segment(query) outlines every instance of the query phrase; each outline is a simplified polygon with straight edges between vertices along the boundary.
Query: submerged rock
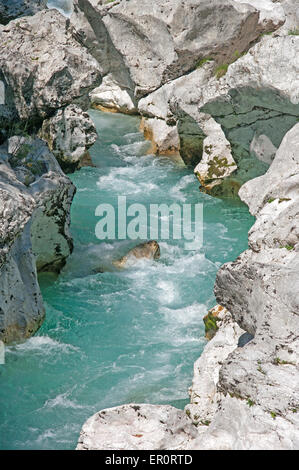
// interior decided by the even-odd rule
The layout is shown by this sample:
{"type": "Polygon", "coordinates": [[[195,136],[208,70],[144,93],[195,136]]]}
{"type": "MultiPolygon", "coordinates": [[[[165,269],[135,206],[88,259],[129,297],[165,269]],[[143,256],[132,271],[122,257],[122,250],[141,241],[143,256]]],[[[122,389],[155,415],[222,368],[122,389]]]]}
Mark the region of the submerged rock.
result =
{"type": "Polygon", "coordinates": [[[22,340],[29,337],[39,328],[43,321],[45,312],[37,279],[37,271],[51,271],[58,272],[64,264],[67,257],[72,250],[72,240],[69,233],[70,213],[70,208],[75,189],[72,183],[62,172],[56,160],[42,140],[22,137],[12,137],[0,150],[0,296],[0,339],[6,343],[22,340]]]}
{"type": "Polygon", "coordinates": [[[113,261],[113,265],[119,268],[123,268],[127,265],[130,265],[135,262],[139,259],[158,259],[160,256],[160,248],[158,243],[153,240],[148,241],[138,245],[129,251],[128,254],[119,259],[120,260],[113,261]]]}

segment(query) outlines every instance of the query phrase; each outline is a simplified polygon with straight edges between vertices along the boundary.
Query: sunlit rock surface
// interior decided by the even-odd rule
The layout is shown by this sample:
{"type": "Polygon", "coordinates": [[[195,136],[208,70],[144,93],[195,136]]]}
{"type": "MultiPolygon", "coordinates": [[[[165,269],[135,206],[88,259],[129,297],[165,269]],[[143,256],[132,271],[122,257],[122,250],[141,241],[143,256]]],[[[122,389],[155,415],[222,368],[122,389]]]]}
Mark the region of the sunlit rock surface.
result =
{"type": "Polygon", "coordinates": [[[133,114],[137,113],[137,109],[135,105],[133,100],[127,90],[121,88],[114,80],[112,76],[109,74],[104,77],[101,85],[95,89],[90,93],[91,104],[97,107],[101,108],[105,108],[109,111],[114,112],[121,112],[127,114],[133,114]]]}
{"type": "Polygon", "coordinates": [[[19,119],[28,120],[28,125],[40,124],[43,119],[52,115],[57,109],[74,102],[85,110],[89,104],[88,92],[101,83],[101,76],[97,62],[75,38],[73,30],[68,20],[56,10],[44,10],[33,16],[21,18],[11,22],[6,26],[0,27],[0,80],[4,83],[5,89],[6,106],[0,110],[1,116],[8,113],[15,114],[19,119]]]}
{"type": "Polygon", "coordinates": [[[198,139],[191,141],[191,147],[199,163],[195,170],[202,185],[209,192],[231,174],[232,193],[237,192],[241,184],[254,177],[264,173],[271,162],[286,132],[296,123],[299,112],[298,77],[299,37],[295,35],[274,37],[266,36],[245,55],[229,66],[225,75],[219,78],[215,77],[213,62],[204,63],[197,70],[162,87],[139,101],[139,110],[146,117],[157,117],[178,126],[179,135],[184,139],[184,122],[193,122],[192,128],[197,128],[198,139]]]}
{"type": "Polygon", "coordinates": [[[218,63],[231,62],[237,49],[241,54],[263,32],[275,30],[286,20],[281,6],[272,4],[271,11],[268,7],[270,2],[264,1],[262,10],[257,2],[245,2],[225,0],[211,2],[205,1],[190,0],[183,2],[179,0],[160,0],[153,2],[149,0],[133,0],[107,4],[90,0],[75,0],[72,20],[76,28],[97,58],[105,52],[109,60],[107,73],[112,72],[121,87],[131,86],[131,91],[138,98],[155,90],[165,83],[193,70],[201,59],[211,55],[218,63]],[[122,61],[123,70],[127,72],[126,81],[120,76],[117,66],[122,61]],[[98,45],[93,47],[96,41],[98,45]],[[98,47],[102,44],[102,50],[98,47]]]}
{"type": "Polygon", "coordinates": [[[196,430],[184,412],[171,406],[165,405],[129,404],[100,411],[86,421],[82,429],[78,443],[77,450],[111,450],[116,449],[121,450],[180,449],[184,449],[187,443],[196,436],[196,430]]]}

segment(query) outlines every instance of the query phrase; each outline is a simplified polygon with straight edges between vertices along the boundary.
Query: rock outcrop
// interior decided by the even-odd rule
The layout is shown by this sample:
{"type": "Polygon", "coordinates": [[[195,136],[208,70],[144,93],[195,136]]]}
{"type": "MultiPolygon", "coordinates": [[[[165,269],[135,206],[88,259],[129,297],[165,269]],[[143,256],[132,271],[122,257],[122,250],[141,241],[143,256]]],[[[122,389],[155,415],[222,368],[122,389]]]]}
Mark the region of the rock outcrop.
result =
{"type": "MultiPolygon", "coordinates": [[[[43,119],[50,117],[59,109],[71,103],[75,103],[85,110],[89,103],[88,92],[102,82],[97,62],[75,38],[73,29],[70,25],[69,21],[56,10],[44,10],[31,17],[25,17],[11,22],[6,26],[0,27],[0,79],[4,85],[5,93],[5,102],[7,108],[14,108],[17,117],[24,121],[28,121],[28,126],[34,123],[41,123],[43,119]]],[[[2,115],[6,106],[2,105],[2,115]]]]}
{"type": "MultiPolygon", "coordinates": [[[[186,163],[201,162],[195,167],[195,172],[204,188],[210,192],[217,193],[219,183],[232,174],[229,191],[236,193],[242,184],[248,180],[265,172],[268,166],[272,161],[285,133],[296,123],[299,112],[298,77],[299,38],[295,35],[272,37],[266,36],[245,55],[227,67],[225,75],[218,77],[214,75],[214,64],[209,61],[203,62],[197,70],[166,85],[139,101],[139,110],[141,114],[150,119],[156,118],[164,121],[173,128],[173,136],[176,128],[180,138],[179,150],[186,163]],[[186,128],[190,134],[188,139],[189,153],[195,158],[186,158],[184,148],[186,137],[186,128]]],[[[167,145],[174,146],[177,139],[167,145]]]]}
{"type": "Polygon", "coordinates": [[[20,18],[0,28],[0,142],[10,135],[37,132],[42,125],[41,137],[46,139],[59,161],[68,169],[79,168],[88,156],[88,149],[96,140],[96,131],[88,115],[84,112],[89,106],[89,92],[102,82],[98,61],[77,41],[75,32],[69,21],[56,10],[44,10],[33,16],[20,18]]]}
{"type": "MultiPolygon", "coordinates": [[[[204,57],[212,55],[218,63],[230,62],[236,49],[241,53],[248,48],[249,44],[258,38],[261,32],[275,28],[273,18],[267,22],[267,15],[264,16],[261,24],[259,11],[246,3],[230,1],[200,1],[190,0],[183,2],[176,0],[159,0],[154,3],[149,0],[145,0],[141,3],[137,0],[132,0],[128,3],[124,0],[110,9],[103,17],[103,21],[116,48],[122,55],[135,85],[135,95],[139,97],[153,91],[165,83],[193,70],[197,62],[204,57]]],[[[283,23],[285,17],[282,10],[276,21],[277,26],[283,23]]]]}
{"type": "Polygon", "coordinates": [[[0,339],[6,343],[21,340],[30,336],[38,329],[43,321],[45,313],[37,278],[37,271],[51,271],[58,272],[64,264],[67,257],[72,250],[72,240],[69,233],[70,207],[75,190],[74,186],[61,170],[56,160],[42,140],[15,136],[11,138],[0,149],[0,295],[0,339]]]}
{"type": "Polygon", "coordinates": [[[74,13],[71,19],[79,35],[101,65],[105,75],[110,73],[117,84],[137,99],[155,90],[164,84],[194,70],[201,59],[211,56],[219,64],[231,62],[236,51],[242,52],[247,50],[252,42],[257,40],[261,33],[276,30],[285,20],[284,12],[280,5],[275,5],[269,0],[260,1],[216,0],[212,3],[206,0],[199,2],[195,0],[182,1],[178,0],[158,0],[154,1],[145,0],[141,3],[137,0],[115,2],[107,5],[91,0],[74,0],[74,13]]]}

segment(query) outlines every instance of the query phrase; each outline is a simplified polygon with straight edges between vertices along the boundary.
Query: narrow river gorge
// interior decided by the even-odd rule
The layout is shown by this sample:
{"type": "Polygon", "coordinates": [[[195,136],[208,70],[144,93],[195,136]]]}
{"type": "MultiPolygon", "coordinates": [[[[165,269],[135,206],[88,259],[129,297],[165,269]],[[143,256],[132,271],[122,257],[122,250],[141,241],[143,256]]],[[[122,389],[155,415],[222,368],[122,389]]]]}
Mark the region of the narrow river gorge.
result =
{"type": "Polygon", "coordinates": [[[247,246],[248,231],[254,221],[246,206],[238,200],[213,198],[199,191],[197,181],[192,171],[181,163],[165,156],[155,157],[149,153],[149,145],[139,131],[139,118],[91,110],[90,114],[98,130],[99,138],[90,151],[95,167],[85,167],[70,176],[78,189],[72,207],[71,230],[74,241],[74,251],[58,278],[44,273],[39,278],[47,313],[46,320],[35,336],[20,345],[7,347],[6,366],[0,370],[1,385],[0,389],[1,415],[0,423],[1,449],[71,449],[75,447],[82,425],[87,418],[100,409],[129,402],[142,403],[171,404],[182,409],[188,401],[188,388],[191,382],[194,361],[199,357],[205,344],[203,317],[215,303],[213,287],[217,270],[224,263],[235,259],[247,246]],[[159,240],[162,255],[158,261],[139,261],[136,265],[121,271],[105,269],[113,259],[123,255],[138,241],[99,241],[95,235],[96,218],[95,209],[101,203],[117,204],[117,197],[126,195],[129,204],[138,202],[148,207],[152,203],[203,203],[204,239],[203,247],[198,251],[184,250],[184,240],[159,240]],[[94,272],[101,267],[105,272],[94,272]]]}

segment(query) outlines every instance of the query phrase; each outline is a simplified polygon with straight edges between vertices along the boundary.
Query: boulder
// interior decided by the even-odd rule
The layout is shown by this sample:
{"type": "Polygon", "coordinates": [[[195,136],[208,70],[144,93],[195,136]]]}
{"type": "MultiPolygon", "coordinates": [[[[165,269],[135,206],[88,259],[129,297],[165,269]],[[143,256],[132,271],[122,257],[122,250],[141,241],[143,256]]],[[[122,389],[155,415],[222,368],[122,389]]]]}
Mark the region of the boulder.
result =
{"type": "Polygon", "coordinates": [[[71,103],[77,104],[84,110],[89,106],[88,92],[101,83],[101,76],[97,62],[75,38],[75,33],[68,20],[56,10],[44,10],[30,17],[24,17],[11,22],[6,26],[0,27],[0,80],[4,86],[5,102],[0,108],[0,118],[5,122],[9,121],[7,125],[12,127],[12,120],[20,119],[26,123],[28,130],[39,127],[44,119],[52,116],[57,110],[71,103]]]}
{"type": "Polygon", "coordinates": [[[138,245],[129,251],[126,255],[121,258],[117,260],[113,261],[113,265],[119,268],[123,268],[131,265],[135,263],[139,259],[147,259],[154,260],[160,258],[160,248],[158,243],[154,239],[149,241],[145,242],[138,245]]]}
{"type": "Polygon", "coordinates": [[[152,143],[151,147],[150,152],[159,155],[178,155],[180,146],[179,135],[178,136],[177,126],[172,126],[167,124],[164,120],[156,118],[145,119],[143,118],[141,122],[140,129],[143,133],[146,140],[148,140],[152,143]]]}
{"type": "Polygon", "coordinates": [[[91,159],[88,150],[95,142],[97,138],[97,132],[94,125],[87,112],[85,112],[75,104],[71,104],[64,108],[57,111],[54,116],[48,119],[44,120],[39,135],[42,138],[48,143],[50,149],[58,161],[65,172],[73,172],[74,170],[91,163],[91,159]]]}
{"type": "Polygon", "coordinates": [[[126,114],[137,114],[137,109],[134,102],[129,93],[126,89],[122,89],[115,81],[110,73],[104,77],[101,85],[93,90],[90,94],[90,98],[92,106],[94,107],[112,112],[120,112],[126,114]]]}

